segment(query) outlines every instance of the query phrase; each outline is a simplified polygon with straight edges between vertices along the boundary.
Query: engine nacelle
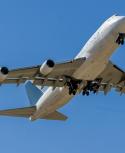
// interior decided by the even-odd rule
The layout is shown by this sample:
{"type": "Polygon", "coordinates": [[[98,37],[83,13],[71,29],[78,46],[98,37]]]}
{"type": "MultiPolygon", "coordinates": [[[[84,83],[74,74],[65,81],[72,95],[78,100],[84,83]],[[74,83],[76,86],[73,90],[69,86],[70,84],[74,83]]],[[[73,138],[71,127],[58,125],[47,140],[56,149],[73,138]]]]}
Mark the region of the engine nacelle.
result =
{"type": "Polygon", "coordinates": [[[50,59],[48,60],[47,60],[42,64],[40,68],[40,72],[41,74],[46,76],[47,75],[52,71],[55,65],[54,61],[50,59]]]}
{"type": "Polygon", "coordinates": [[[4,81],[6,78],[9,72],[8,68],[6,67],[1,67],[0,70],[0,82],[4,81]]]}

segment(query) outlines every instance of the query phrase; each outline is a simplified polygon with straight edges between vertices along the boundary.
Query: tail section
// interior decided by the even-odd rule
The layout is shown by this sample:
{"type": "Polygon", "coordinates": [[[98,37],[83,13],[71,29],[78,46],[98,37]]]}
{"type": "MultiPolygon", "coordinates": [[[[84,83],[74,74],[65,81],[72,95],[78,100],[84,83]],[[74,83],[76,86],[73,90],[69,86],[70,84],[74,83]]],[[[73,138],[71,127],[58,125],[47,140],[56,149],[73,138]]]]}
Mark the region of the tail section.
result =
{"type": "Polygon", "coordinates": [[[30,101],[31,106],[34,106],[39,99],[43,94],[43,92],[41,90],[31,83],[31,81],[27,81],[25,85],[25,87],[29,101],[30,101]]]}

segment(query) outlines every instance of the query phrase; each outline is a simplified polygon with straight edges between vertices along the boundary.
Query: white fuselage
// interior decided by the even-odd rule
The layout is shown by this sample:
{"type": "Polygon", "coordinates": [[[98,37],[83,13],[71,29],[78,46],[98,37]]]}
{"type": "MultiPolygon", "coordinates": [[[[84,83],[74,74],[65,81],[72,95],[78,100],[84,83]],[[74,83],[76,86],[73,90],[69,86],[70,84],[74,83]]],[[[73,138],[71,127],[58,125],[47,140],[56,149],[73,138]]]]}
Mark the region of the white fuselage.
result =
{"type": "MultiPolygon", "coordinates": [[[[116,40],[117,38],[119,33],[125,33],[125,17],[123,16],[118,16],[114,15],[104,22],[101,27],[97,30],[85,45],[80,52],[75,58],[76,59],[77,58],[86,57],[86,61],[74,72],[73,77],[77,79],[86,80],[95,80],[98,76],[105,68],[113,52],[118,48],[118,43],[117,45],[116,40]]],[[[74,96],[69,95],[67,87],[58,87],[54,89],[51,87],[49,87],[44,94],[38,101],[36,105],[37,110],[31,118],[33,120],[44,117],[50,113],[54,112],[57,109],[69,102],[69,100],[74,96]]]]}

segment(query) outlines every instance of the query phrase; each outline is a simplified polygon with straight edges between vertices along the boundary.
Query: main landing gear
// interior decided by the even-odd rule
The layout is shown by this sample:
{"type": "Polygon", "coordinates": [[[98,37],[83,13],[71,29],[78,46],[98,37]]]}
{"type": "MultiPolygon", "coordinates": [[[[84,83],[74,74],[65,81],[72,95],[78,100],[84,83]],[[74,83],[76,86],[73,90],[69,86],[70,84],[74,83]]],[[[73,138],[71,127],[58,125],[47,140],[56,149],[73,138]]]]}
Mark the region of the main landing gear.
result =
{"type": "MultiPolygon", "coordinates": [[[[84,89],[81,88],[82,92],[82,96],[83,95],[89,96],[91,92],[92,93],[96,94],[98,91],[101,84],[102,79],[97,79],[94,81],[88,81],[87,84],[82,88],[84,89]]],[[[80,80],[69,79],[66,83],[67,88],[68,86],[69,91],[69,95],[76,95],[77,92],[80,88],[82,81],[80,80]]]]}
{"type": "Polygon", "coordinates": [[[73,95],[71,94],[75,95],[77,92],[79,85],[81,82],[82,81],[76,80],[72,80],[72,79],[68,81],[67,80],[66,84],[68,87],[69,91],[69,95],[73,95]]]}
{"type": "Polygon", "coordinates": [[[87,85],[86,86],[83,90],[82,95],[84,95],[89,96],[92,91],[95,95],[98,91],[100,86],[101,80],[102,79],[99,79],[95,81],[88,81],[87,85]]]}
{"type": "Polygon", "coordinates": [[[119,35],[116,41],[116,42],[119,46],[120,44],[123,45],[124,44],[125,34],[125,33],[119,33],[119,35]]]}

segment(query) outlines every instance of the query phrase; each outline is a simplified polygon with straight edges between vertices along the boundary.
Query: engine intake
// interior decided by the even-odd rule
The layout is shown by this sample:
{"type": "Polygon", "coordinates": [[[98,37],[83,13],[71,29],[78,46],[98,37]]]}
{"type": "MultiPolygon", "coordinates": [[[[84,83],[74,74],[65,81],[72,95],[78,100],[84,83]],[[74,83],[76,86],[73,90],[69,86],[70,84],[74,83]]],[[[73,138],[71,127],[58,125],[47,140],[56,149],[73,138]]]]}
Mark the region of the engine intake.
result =
{"type": "Polygon", "coordinates": [[[47,60],[46,64],[51,68],[53,68],[55,64],[53,60],[49,59],[50,60],[47,60]]]}
{"type": "Polygon", "coordinates": [[[50,59],[48,60],[47,60],[41,65],[40,69],[40,73],[45,76],[49,74],[53,69],[55,65],[54,61],[50,59]]]}
{"type": "Polygon", "coordinates": [[[2,67],[1,69],[1,73],[5,75],[7,75],[9,71],[7,67],[2,67]]]}
{"type": "Polygon", "coordinates": [[[1,67],[0,70],[0,82],[4,81],[6,78],[9,72],[8,68],[6,67],[1,67]]]}

